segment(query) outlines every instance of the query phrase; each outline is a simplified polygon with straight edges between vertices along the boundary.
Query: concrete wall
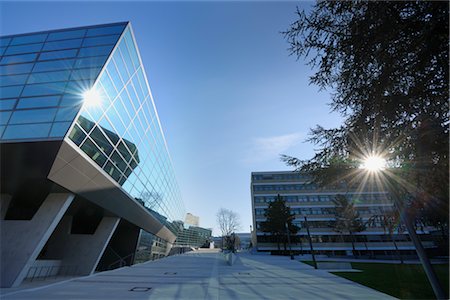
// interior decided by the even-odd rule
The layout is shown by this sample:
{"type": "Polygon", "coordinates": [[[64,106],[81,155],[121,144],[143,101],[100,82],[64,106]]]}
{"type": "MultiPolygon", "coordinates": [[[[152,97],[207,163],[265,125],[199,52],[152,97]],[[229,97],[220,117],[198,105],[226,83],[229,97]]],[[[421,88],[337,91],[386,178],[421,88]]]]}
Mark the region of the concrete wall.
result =
{"type": "Polygon", "coordinates": [[[76,275],[88,275],[93,273],[98,263],[120,220],[118,217],[103,217],[93,234],[71,234],[71,230],[72,216],[65,216],[58,226],[46,245],[43,258],[48,259],[57,259],[61,260],[61,266],[66,267],[70,267],[76,275]]]}
{"type": "MultiPolygon", "coordinates": [[[[74,194],[64,193],[51,193],[46,198],[36,213],[31,220],[4,220],[3,217],[0,224],[1,238],[1,274],[0,278],[1,287],[11,287],[18,286],[25,277],[52,233],[56,227],[74,198],[74,194]]],[[[2,200],[2,217],[3,215],[3,203],[7,203],[8,199],[2,200]]]]}

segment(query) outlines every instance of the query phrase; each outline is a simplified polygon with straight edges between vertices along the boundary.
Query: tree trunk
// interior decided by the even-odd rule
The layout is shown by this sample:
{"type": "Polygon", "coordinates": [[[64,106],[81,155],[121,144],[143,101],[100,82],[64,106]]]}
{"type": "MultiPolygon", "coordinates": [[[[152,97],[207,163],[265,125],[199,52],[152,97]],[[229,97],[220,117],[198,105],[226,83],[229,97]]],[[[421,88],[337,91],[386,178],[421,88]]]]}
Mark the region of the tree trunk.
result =
{"type": "Polygon", "coordinates": [[[356,252],[354,239],[353,234],[350,230],[349,233],[351,238],[352,248],[352,252],[354,257],[357,258],[356,252]]]}
{"type": "Polygon", "coordinates": [[[398,255],[401,262],[402,265],[404,263],[403,258],[399,250],[395,239],[393,234],[391,233],[390,232],[390,236],[396,250],[397,254],[398,255]]]}

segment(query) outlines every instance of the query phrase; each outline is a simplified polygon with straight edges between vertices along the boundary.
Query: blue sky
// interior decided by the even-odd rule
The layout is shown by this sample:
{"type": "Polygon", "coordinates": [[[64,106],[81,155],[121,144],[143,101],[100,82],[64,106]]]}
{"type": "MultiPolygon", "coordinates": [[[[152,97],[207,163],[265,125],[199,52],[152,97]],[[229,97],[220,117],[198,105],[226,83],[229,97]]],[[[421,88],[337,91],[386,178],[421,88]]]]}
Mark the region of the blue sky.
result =
{"type": "Polygon", "coordinates": [[[131,21],[169,148],[187,212],[200,216],[200,226],[215,228],[214,234],[218,234],[215,214],[222,207],[231,209],[239,213],[242,223],[242,231],[248,231],[251,224],[250,173],[256,171],[289,170],[278,158],[281,153],[309,159],[314,153],[314,146],[304,142],[311,127],[320,124],[326,127],[333,127],[340,124],[341,118],[329,109],[330,96],[328,91],[319,92],[318,87],[309,85],[308,78],[314,73],[304,60],[289,56],[288,46],[280,32],[286,29],[295,19],[296,6],[307,9],[313,2],[152,2],[148,1],[128,2],[3,2],[0,8],[0,31],[2,35],[122,21],[131,21]]]}

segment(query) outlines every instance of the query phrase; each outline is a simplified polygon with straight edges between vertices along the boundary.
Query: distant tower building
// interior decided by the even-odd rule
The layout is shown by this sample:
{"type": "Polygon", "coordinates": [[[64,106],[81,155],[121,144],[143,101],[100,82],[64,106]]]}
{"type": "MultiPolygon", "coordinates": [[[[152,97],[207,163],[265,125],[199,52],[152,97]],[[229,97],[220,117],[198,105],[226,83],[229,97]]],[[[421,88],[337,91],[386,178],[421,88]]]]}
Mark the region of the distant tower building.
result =
{"type": "Polygon", "coordinates": [[[186,216],[185,220],[185,224],[191,225],[194,226],[199,226],[199,217],[194,215],[190,213],[187,213],[186,216]]]}

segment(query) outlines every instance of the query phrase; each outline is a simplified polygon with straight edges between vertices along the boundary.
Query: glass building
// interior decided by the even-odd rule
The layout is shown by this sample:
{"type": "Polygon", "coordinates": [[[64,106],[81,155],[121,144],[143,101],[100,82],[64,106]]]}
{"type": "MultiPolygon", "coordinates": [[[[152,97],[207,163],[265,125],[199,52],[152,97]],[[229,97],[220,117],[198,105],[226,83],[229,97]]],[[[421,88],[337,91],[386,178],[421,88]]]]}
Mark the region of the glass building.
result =
{"type": "MultiPolygon", "coordinates": [[[[140,230],[135,245],[153,238],[170,250],[170,246],[175,240],[176,229],[171,222],[184,219],[185,211],[164,136],[130,22],[101,25],[0,37],[0,145],[2,149],[2,202],[8,203],[3,220],[25,219],[18,210],[26,207],[31,217],[37,213],[50,194],[64,192],[74,196],[63,218],[78,206],[92,206],[104,217],[117,217],[121,220],[114,232],[120,231],[120,226],[124,221],[140,230]],[[28,195],[22,195],[24,185],[31,186],[39,180],[48,188],[33,202],[28,195]]],[[[117,238],[115,234],[109,237],[109,244],[117,238]]],[[[108,250],[108,246],[102,256],[101,263],[108,250]]]]}

